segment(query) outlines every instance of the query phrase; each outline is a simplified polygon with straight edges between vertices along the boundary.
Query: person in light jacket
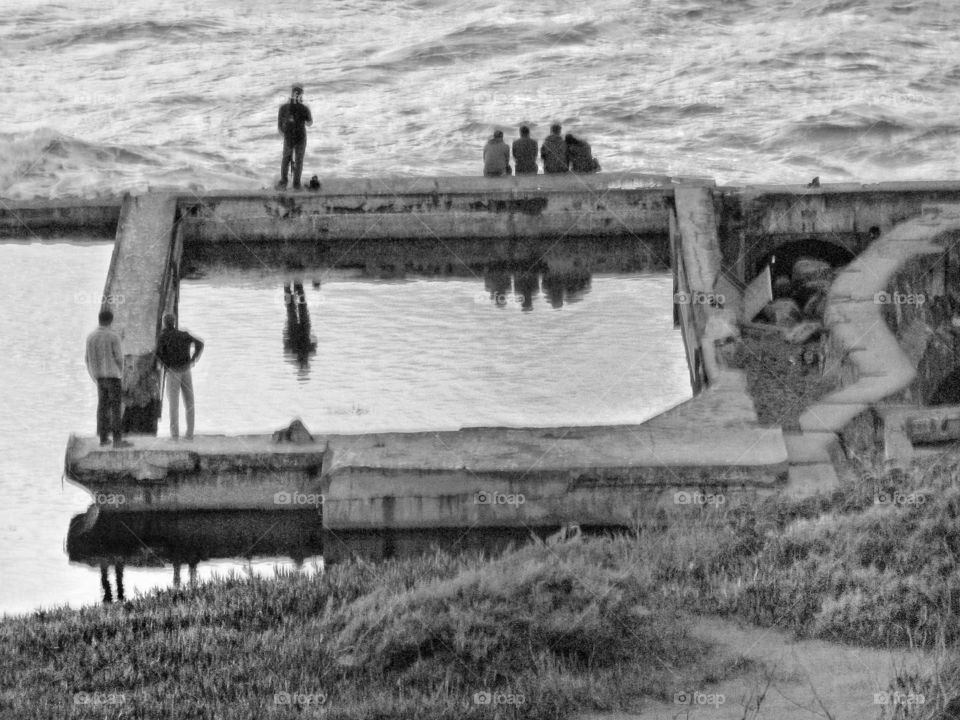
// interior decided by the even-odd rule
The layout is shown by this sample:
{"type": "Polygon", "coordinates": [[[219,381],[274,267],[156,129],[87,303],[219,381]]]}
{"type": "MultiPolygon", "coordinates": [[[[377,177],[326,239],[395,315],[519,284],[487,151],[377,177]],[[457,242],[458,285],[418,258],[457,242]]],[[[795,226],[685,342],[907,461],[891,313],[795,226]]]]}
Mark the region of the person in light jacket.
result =
{"type": "Polygon", "coordinates": [[[112,433],[114,448],[132,447],[132,443],[123,440],[121,427],[122,419],[122,383],[124,360],[120,337],[111,327],[114,317],[110,309],[102,309],[98,317],[99,327],[87,336],[86,344],[85,363],[89,374],[98,387],[97,430],[101,446],[109,445],[109,437],[112,433]]]}

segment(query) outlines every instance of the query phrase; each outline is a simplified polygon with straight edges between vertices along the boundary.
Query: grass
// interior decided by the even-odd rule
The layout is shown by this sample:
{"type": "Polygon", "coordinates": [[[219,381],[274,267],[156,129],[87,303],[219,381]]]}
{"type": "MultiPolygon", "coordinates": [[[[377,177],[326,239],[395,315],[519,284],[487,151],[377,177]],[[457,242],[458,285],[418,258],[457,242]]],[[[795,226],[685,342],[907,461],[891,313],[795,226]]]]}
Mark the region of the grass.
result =
{"type": "Polygon", "coordinates": [[[360,561],[330,567],[318,575],[281,574],[276,578],[230,577],[180,591],[164,590],[121,605],[37,613],[0,622],[0,716],[31,718],[88,717],[279,718],[564,718],[579,710],[631,710],[648,698],[669,700],[674,692],[707,684],[744,669],[742,659],[724,657],[685,633],[690,614],[716,613],[793,631],[797,636],[884,647],[938,648],[939,667],[930,679],[897,674],[890,691],[922,692],[927,700],[922,708],[883,708],[884,718],[931,718],[960,696],[959,607],[960,455],[954,454],[904,473],[860,467],[862,481],[804,501],[774,497],[755,505],[679,506],[627,535],[520,548],[495,559],[443,553],[373,565],[360,561]],[[495,693],[500,704],[478,703],[486,692],[495,693]]]}
{"type": "Polygon", "coordinates": [[[760,424],[779,425],[786,431],[795,431],[799,429],[799,415],[814,402],[836,389],[836,373],[821,375],[818,365],[805,365],[802,358],[804,346],[787,343],[777,332],[761,332],[745,329],[742,338],[731,358],[731,365],[746,372],[748,389],[754,401],[760,424]]]}
{"type": "Polygon", "coordinates": [[[623,568],[628,544],[600,540],[560,547],[527,547],[495,561],[444,554],[378,565],[356,563],[334,566],[318,577],[287,574],[267,580],[250,577],[227,578],[181,592],[162,591],[123,605],[50,612],[5,621],[0,627],[0,706],[4,717],[88,717],[277,718],[322,716],[332,718],[561,718],[577,707],[633,706],[645,695],[664,697],[679,687],[721,677],[729,662],[686,636],[682,623],[671,613],[644,607],[645,583],[623,568]],[[498,693],[499,705],[475,703],[475,693],[498,693]],[[284,704],[282,693],[325,702],[284,704]]]}

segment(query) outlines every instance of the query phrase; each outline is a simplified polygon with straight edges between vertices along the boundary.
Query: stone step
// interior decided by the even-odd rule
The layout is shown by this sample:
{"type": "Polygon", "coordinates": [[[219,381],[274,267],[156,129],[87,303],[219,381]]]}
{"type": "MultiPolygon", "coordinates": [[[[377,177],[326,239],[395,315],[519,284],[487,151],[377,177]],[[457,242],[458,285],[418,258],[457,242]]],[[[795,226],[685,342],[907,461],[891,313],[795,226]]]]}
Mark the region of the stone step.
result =
{"type": "Polygon", "coordinates": [[[790,433],[785,432],[784,437],[789,463],[793,465],[827,463],[831,463],[835,452],[839,450],[839,441],[834,433],[815,432],[803,433],[790,433]]]}

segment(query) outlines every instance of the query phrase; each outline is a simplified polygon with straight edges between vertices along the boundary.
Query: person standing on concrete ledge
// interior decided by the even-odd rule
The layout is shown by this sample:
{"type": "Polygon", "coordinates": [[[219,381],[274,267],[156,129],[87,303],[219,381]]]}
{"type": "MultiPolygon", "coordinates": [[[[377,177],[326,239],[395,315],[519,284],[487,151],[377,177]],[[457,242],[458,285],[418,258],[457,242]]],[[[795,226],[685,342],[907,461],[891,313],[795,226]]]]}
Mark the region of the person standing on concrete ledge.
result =
{"type": "Polygon", "coordinates": [[[281,171],[281,176],[278,187],[282,189],[286,188],[288,181],[288,167],[293,162],[293,189],[301,189],[301,180],[306,143],[306,126],[312,126],[312,116],[308,106],[302,103],[303,86],[299,83],[292,85],[290,101],[280,106],[278,117],[278,130],[284,137],[281,171]]]}
{"type": "Polygon", "coordinates": [[[544,165],[544,172],[548,174],[567,172],[569,164],[567,154],[567,146],[561,134],[562,128],[560,124],[553,124],[551,127],[551,133],[544,141],[541,147],[541,155],[544,165]]]}
{"type": "Polygon", "coordinates": [[[511,171],[509,163],[510,157],[510,149],[503,140],[503,131],[497,130],[486,144],[483,151],[484,169],[484,175],[490,177],[494,177],[506,175],[510,175],[511,171]]]}
{"type": "Polygon", "coordinates": [[[192,382],[191,367],[196,363],[204,348],[204,343],[187,332],[176,329],[176,316],[171,313],[166,313],[163,318],[163,328],[157,342],[156,357],[165,370],[171,437],[176,441],[179,437],[179,397],[183,395],[187,426],[185,440],[192,440],[194,431],[194,392],[192,382]]]}
{"type": "Polygon", "coordinates": [[[520,137],[512,142],[512,150],[515,163],[516,175],[536,175],[538,171],[537,160],[538,143],[530,137],[530,128],[524,125],[520,129],[520,137]]]}
{"type": "Polygon", "coordinates": [[[104,309],[98,315],[99,327],[87,337],[85,360],[88,371],[98,388],[97,429],[101,446],[109,445],[109,436],[112,432],[114,448],[132,447],[132,444],[123,440],[121,429],[122,382],[124,359],[119,335],[111,329],[114,314],[108,309],[104,309]]]}

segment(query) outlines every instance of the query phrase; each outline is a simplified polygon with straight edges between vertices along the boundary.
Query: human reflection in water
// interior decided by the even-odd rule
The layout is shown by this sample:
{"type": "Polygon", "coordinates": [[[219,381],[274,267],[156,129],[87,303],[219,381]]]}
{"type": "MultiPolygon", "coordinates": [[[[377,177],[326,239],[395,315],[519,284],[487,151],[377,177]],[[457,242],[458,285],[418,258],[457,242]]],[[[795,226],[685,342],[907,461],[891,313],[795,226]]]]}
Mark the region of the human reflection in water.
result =
{"type": "Polygon", "coordinates": [[[484,279],[485,288],[488,292],[492,302],[499,307],[505,307],[511,299],[511,277],[509,273],[499,270],[490,270],[485,274],[484,279]]]}
{"type": "Polygon", "coordinates": [[[311,327],[308,307],[302,282],[298,280],[293,283],[292,291],[289,283],[284,283],[284,298],[287,319],[284,335],[284,349],[299,369],[298,378],[305,381],[309,374],[309,358],[316,353],[317,338],[310,333],[311,327]]]}
{"type": "MultiPolygon", "coordinates": [[[[181,585],[181,570],[182,564],[181,560],[178,559],[173,561],[173,584],[174,588],[179,588],[181,585]]],[[[196,585],[197,577],[197,563],[195,560],[188,563],[189,583],[192,587],[196,585]]]]}
{"type": "Polygon", "coordinates": [[[551,269],[545,272],[542,279],[544,293],[553,308],[562,308],[564,301],[570,303],[577,302],[589,291],[591,280],[591,275],[589,271],[583,268],[568,268],[566,269],[551,269]]]}
{"type": "Polygon", "coordinates": [[[524,272],[512,274],[503,270],[487,270],[484,277],[485,288],[489,294],[490,300],[499,307],[503,308],[514,305],[519,302],[524,311],[533,310],[533,296],[539,292],[539,275],[535,272],[524,272]]]}
{"type": "Polygon", "coordinates": [[[539,273],[535,272],[521,272],[514,275],[514,286],[516,294],[522,297],[522,302],[521,306],[523,311],[531,311],[533,308],[533,296],[540,291],[540,284],[539,273]]]}
{"type": "MultiPolygon", "coordinates": [[[[113,595],[109,577],[109,563],[100,563],[100,577],[103,594],[103,601],[105,604],[113,602],[113,595]]],[[[114,564],[117,601],[125,601],[125,591],[123,583],[123,577],[124,565],[121,561],[114,564]]]]}

